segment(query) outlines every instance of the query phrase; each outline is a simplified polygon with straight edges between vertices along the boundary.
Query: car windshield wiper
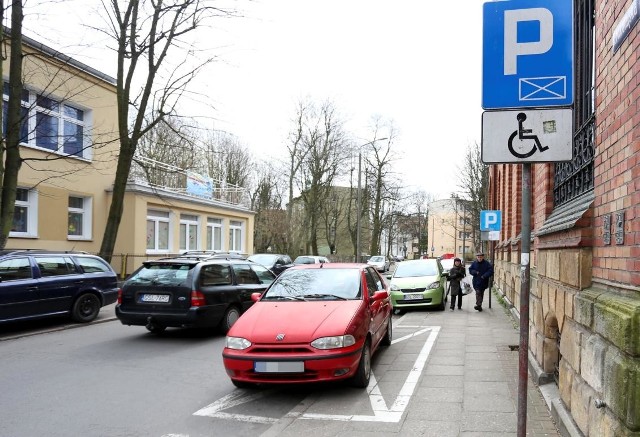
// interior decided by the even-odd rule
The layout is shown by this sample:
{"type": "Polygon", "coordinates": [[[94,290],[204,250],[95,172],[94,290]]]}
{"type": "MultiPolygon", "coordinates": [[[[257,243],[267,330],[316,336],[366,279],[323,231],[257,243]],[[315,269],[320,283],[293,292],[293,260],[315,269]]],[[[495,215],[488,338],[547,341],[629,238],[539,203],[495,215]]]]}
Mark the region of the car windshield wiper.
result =
{"type": "Polygon", "coordinates": [[[347,300],[347,298],[340,296],[332,294],[321,294],[317,293],[315,294],[305,294],[304,297],[307,298],[334,298],[340,300],[347,300]]]}
{"type": "Polygon", "coordinates": [[[293,296],[277,295],[271,296],[273,295],[268,295],[263,298],[263,300],[273,299],[271,300],[296,300],[305,301],[304,297],[300,296],[293,296]]]}

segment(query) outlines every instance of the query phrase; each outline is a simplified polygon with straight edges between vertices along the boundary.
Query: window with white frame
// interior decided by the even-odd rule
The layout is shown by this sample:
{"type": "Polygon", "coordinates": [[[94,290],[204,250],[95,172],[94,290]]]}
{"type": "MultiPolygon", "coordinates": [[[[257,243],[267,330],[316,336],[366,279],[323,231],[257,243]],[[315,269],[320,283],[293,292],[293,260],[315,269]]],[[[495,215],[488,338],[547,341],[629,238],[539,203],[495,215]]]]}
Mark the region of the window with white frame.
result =
{"type": "Polygon", "coordinates": [[[90,239],[92,235],[92,199],[89,197],[73,196],[69,196],[68,203],[68,239],[90,239]]]}
{"type": "Polygon", "coordinates": [[[38,197],[37,191],[24,188],[17,188],[13,224],[9,236],[12,237],[37,237],[38,197]]]}
{"type": "MultiPolygon", "coordinates": [[[[49,96],[38,94],[28,90],[23,90],[21,101],[22,106],[21,110],[20,143],[24,145],[46,149],[58,153],[87,159],[91,159],[91,150],[88,146],[89,142],[85,136],[89,128],[88,112],[67,102],[60,101],[49,96]]],[[[4,81],[3,92],[3,100],[8,103],[9,84],[4,81]]],[[[6,103],[3,107],[3,133],[6,134],[7,106],[6,103]]]]}
{"type": "Polygon", "coordinates": [[[229,228],[229,251],[242,252],[243,228],[243,223],[239,221],[235,221],[231,220],[229,228]]]}
{"type": "Polygon", "coordinates": [[[206,250],[222,250],[222,219],[216,218],[208,218],[207,223],[206,250]]]}
{"type": "Polygon", "coordinates": [[[199,246],[198,233],[198,216],[187,214],[180,214],[180,250],[198,250],[199,246]]]}
{"type": "Polygon", "coordinates": [[[147,210],[147,231],[146,235],[147,241],[147,252],[168,252],[170,248],[169,244],[170,238],[170,213],[165,211],[151,210],[147,210]]]}

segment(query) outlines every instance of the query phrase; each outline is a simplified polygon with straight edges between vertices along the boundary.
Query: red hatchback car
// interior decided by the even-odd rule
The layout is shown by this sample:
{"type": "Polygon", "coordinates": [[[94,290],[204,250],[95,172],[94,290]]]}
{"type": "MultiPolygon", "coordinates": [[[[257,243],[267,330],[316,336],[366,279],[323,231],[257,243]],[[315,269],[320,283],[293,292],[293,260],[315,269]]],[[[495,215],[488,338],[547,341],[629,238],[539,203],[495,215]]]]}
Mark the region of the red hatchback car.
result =
{"type": "Polygon", "coordinates": [[[265,383],[300,383],[343,380],[348,379],[355,387],[368,387],[371,371],[371,358],[380,345],[390,345],[392,336],[391,306],[387,284],[373,267],[361,264],[324,263],[296,266],[284,271],[262,295],[255,293],[252,297],[256,302],[238,320],[227,334],[223,357],[225,368],[234,385],[241,387],[265,383]]]}

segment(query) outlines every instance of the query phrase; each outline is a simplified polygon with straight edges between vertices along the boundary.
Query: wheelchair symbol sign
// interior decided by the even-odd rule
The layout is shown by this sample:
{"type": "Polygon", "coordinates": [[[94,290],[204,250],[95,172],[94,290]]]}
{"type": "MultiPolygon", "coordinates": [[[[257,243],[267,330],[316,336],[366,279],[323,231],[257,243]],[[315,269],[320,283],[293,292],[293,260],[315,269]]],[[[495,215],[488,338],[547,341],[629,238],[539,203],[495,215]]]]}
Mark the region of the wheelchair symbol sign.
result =
{"type": "Polygon", "coordinates": [[[572,136],[572,110],[568,108],[556,109],[489,111],[484,112],[482,116],[482,161],[487,164],[500,163],[548,162],[556,162],[571,161],[573,157],[572,136]]]}

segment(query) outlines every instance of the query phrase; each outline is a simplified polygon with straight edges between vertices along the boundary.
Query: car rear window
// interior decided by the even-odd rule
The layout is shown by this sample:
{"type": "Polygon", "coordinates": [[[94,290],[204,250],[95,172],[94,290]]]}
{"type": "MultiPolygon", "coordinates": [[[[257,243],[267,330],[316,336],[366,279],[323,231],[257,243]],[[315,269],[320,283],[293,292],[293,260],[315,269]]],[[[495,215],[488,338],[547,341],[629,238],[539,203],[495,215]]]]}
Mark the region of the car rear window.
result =
{"type": "Polygon", "coordinates": [[[57,276],[72,274],[77,273],[75,265],[70,257],[62,257],[50,256],[48,257],[35,257],[35,260],[40,270],[42,277],[57,276]]]}
{"type": "Polygon", "coordinates": [[[174,286],[185,285],[189,272],[194,266],[194,264],[147,264],[134,273],[127,281],[128,284],[139,284],[137,285],[147,284],[165,286],[174,286]]]}

